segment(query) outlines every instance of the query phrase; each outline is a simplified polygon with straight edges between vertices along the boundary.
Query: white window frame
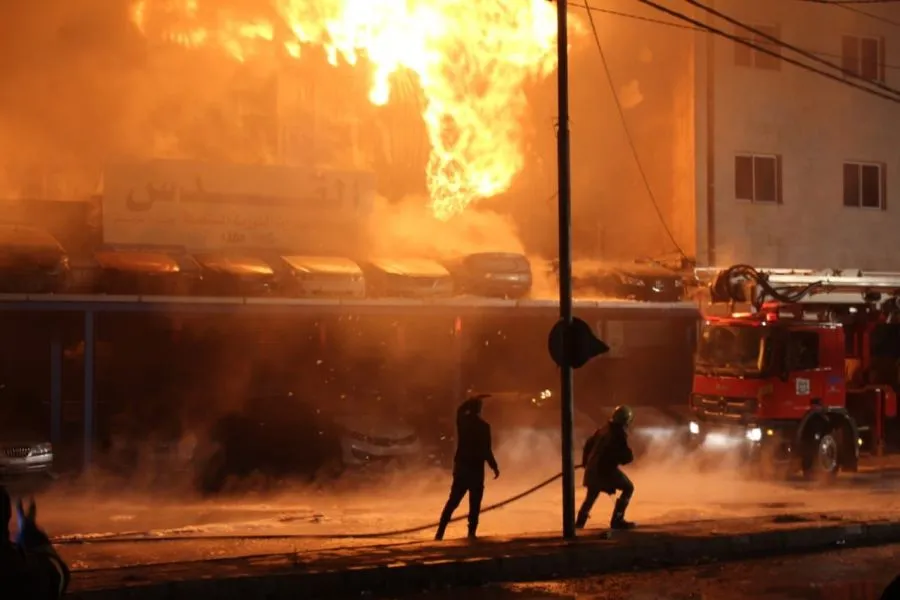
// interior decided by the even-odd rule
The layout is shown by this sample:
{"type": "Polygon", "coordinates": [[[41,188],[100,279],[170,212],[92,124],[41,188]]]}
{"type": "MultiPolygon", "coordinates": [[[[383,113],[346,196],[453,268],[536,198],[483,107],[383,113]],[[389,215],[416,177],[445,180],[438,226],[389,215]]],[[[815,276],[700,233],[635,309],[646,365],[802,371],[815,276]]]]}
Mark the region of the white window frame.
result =
{"type": "Polygon", "coordinates": [[[857,167],[858,171],[858,191],[859,205],[846,205],[842,196],[841,203],[842,207],[846,209],[874,211],[886,211],[886,187],[885,183],[886,171],[886,165],[882,163],[867,161],[846,160],[842,162],[842,194],[843,196],[844,176],[844,167],[851,165],[857,167]],[[863,206],[863,188],[862,167],[876,167],[878,170],[878,206],[863,206]]]}
{"type": "Polygon", "coordinates": [[[844,68],[844,76],[857,78],[880,83],[885,83],[886,77],[884,61],[886,50],[886,42],[885,38],[867,35],[843,34],[841,40],[841,66],[843,70],[844,62],[848,58],[844,56],[843,39],[850,39],[854,41],[856,46],[856,63],[853,70],[848,72],[844,68]],[[862,49],[863,41],[875,41],[878,50],[876,61],[876,79],[863,78],[863,64],[862,49]]]}
{"type": "MultiPolygon", "coordinates": [[[[777,53],[780,58],[775,58],[756,49],[736,42],[735,55],[733,59],[735,66],[739,68],[746,68],[771,72],[781,72],[781,47],[773,42],[754,33],[741,28],[736,33],[737,37],[751,42],[757,46],[762,46],[777,53]],[[750,53],[750,65],[739,64],[737,58],[737,51],[746,51],[750,53]],[[759,66],[760,56],[765,60],[775,60],[777,66],[771,68],[759,66]]],[[[776,23],[756,23],[750,26],[781,40],[781,26],[776,23]]]]}
{"type": "Polygon", "coordinates": [[[752,170],[751,174],[753,190],[752,193],[752,198],[738,198],[735,189],[735,199],[740,202],[764,205],[780,205],[782,202],[782,176],[781,157],[777,154],[756,153],[748,152],[737,152],[734,156],[733,166],[734,166],[733,180],[736,188],[737,176],[737,158],[747,158],[751,159],[752,170]],[[756,192],[755,159],[759,158],[764,159],[771,159],[775,164],[775,197],[773,201],[767,200],[758,200],[756,192]]]}

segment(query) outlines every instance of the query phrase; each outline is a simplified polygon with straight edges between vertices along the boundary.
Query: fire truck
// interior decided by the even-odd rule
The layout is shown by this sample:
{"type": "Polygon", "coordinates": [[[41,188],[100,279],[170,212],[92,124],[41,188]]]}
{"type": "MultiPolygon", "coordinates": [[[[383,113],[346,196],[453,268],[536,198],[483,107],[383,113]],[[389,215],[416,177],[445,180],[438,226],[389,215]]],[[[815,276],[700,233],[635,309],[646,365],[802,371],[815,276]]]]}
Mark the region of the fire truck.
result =
{"type": "Polygon", "coordinates": [[[690,405],[689,433],[693,447],[707,446],[712,438],[738,449],[741,456],[769,469],[768,474],[790,475],[801,471],[806,477],[831,479],[841,471],[856,472],[861,455],[879,456],[900,450],[900,420],[897,413],[897,392],[900,387],[900,273],[829,270],[825,271],[754,268],[744,264],[722,269],[696,269],[696,281],[708,284],[709,304],[700,326],[690,405]]]}

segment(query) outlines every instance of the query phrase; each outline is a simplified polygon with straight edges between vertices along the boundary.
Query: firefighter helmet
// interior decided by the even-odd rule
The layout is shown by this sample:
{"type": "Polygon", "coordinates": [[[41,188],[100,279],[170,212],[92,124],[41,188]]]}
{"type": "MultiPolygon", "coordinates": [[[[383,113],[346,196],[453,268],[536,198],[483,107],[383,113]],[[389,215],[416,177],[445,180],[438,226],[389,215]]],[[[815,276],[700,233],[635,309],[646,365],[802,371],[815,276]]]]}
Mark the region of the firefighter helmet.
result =
{"type": "Polygon", "coordinates": [[[615,408],[610,419],[610,421],[619,425],[626,426],[630,425],[634,418],[633,410],[628,405],[620,405],[615,408]]]}

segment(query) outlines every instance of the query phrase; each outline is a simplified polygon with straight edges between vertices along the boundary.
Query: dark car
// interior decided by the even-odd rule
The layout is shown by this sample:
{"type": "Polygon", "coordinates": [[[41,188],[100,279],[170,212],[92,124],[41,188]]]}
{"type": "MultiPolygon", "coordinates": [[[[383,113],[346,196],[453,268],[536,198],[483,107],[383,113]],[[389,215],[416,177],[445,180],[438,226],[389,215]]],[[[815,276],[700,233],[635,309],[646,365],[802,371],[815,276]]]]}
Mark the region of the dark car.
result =
{"type": "Polygon", "coordinates": [[[202,491],[209,493],[220,492],[230,478],[241,478],[257,473],[270,477],[300,477],[311,481],[331,468],[339,468],[341,457],[341,430],[312,404],[290,393],[271,395],[261,395],[249,399],[241,410],[230,413],[217,420],[211,428],[207,444],[211,451],[207,453],[209,457],[200,468],[198,484],[202,491]]]}
{"type": "MultiPolygon", "coordinates": [[[[684,282],[682,274],[656,264],[624,263],[615,263],[592,261],[575,261],[572,268],[573,288],[576,295],[597,295],[605,297],[629,300],[660,302],[678,302],[684,299],[684,282]]],[[[554,262],[551,268],[558,275],[558,263],[554,262]]]]}
{"type": "Polygon", "coordinates": [[[528,295],[532,287],[532,273],[530,261],[523,254],[500,252],[485,252],[472,254],[444,262],[445,266],[452,274],[457,293],[478,295],[480,296],[518,299],[528,295]]]}
{"type": "Polygon", "coordinates": [[[49,233],[39,229],[17,225],[0,225],[0,293],[57,293],[66,291],[70,274],[69,258],[60,243],[49,233]]]}
{"type": "Polygon", "coordinates": [[[276,277],[274,269],[265,260],[249,255],[226,253],[201,253],[193,256],[200,268],[201,277],[195,286],[196,295],[217,296],[269,296],[275,287],[276,277]]]}
{"type": "Polygon", "coordinates": [[[153,252],[119,251],[101,251],[95,253],[95,259],[99,272],[95,285],[94,292],[111,294],[166,295],[181,295],[190,293],[199,280],[199,274],[183,270],[178,258],[165,253],[153,252]]]}

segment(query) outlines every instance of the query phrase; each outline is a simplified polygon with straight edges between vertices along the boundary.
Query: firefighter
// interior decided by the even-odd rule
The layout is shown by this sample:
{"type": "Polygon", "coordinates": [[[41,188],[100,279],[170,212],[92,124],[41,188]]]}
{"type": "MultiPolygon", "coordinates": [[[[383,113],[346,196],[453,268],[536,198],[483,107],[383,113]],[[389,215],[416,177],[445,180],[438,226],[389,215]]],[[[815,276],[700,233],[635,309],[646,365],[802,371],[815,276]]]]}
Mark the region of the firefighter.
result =
{"type": "Polygon", "coordinates": [[[494,480],[501,474],[492,451],[491,430],[490,425],[481,418],[483,399],[489,395],[480,395],[469,398],[461,404],[457,411],[457,448],[454,460],[453,478],[449,497],[443,510],[435,539],[442,540],[453,513],[467,493],[469,502],[468,525],[468,538],[475,539],[484,489],[484,466],[486,462],[494,474],[494,480]]]}
{"type": "Polygon", "coordinates": [[[587,489],[587,494],[579,511],[576,522],[576,528],[584,528],[594,504],[601,492],[611,495],[621,492],[616,501],[610,523],[611,529],[629,529],[634,527],[634,523],[625,520],[625,513],[634,491],[634,485],[619,467],[633,462],[633,453],[628,444],[627,429],[633,420],[634,415],[631,408],[625,405],[616,407],[607,425],[596,431],[586,443],[583,452],[584,477],[583,484],[587,489]]]}

